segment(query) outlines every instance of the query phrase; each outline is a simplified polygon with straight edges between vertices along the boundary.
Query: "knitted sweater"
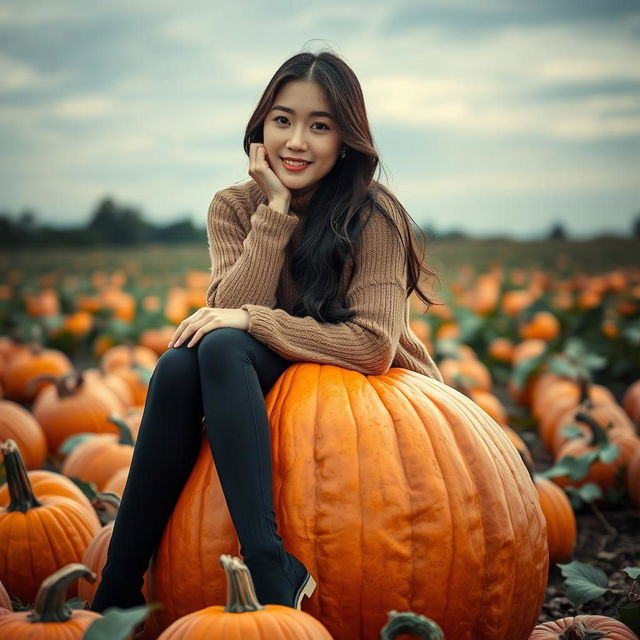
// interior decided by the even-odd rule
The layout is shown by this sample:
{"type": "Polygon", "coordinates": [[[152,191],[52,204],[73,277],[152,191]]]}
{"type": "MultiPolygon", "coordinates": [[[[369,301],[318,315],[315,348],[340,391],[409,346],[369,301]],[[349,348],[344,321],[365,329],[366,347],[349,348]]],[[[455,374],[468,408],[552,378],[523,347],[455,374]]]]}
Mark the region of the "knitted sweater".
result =
{"type": "MultiPolygon", "coordinates": [[[[351,256],[347,256],[339,289],[340,301],[347,302],[356,315],[350,322],[322,323],[310,316],[300,317],[291,315],[296,298],[296,287],[290,268],[291,258],[301,239],[304,214],[291,208],[297,203],[292,199],[288,215],[270,208],[259,185],[252,179],[247,182],[231,186],[215,193],[208,210],[208,238],[211,263],[211,281],[206,294],[207,307],[244,308],[250,315],[248,333],[285,359],[334,365],[372,375],[384,374],[391,367],[403,367],[442,381],[441,374],[424,345],[409,327],[409,299],[406,294],[406,263],[400,239],[378,211],[364,226],[355,252],[358,268],[347,291],[347,282],[352,266],[351,256]]],[[[384,207],[402,231],[406,228],[388,197],[382,195],[384,207]]]]}

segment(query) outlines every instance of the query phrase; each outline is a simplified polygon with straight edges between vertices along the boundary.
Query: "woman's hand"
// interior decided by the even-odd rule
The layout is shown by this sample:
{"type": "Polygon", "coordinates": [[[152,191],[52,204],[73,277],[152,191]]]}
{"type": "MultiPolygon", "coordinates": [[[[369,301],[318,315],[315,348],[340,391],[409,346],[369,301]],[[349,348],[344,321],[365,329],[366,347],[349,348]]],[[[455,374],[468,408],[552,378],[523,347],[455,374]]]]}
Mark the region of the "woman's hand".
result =
{"type": "Polygon", "coordinates": [[[207,333],[218,328],[227,327],[237,328],[245,331],[248,329],[250,316],[248,311],[241,309],[234,309],[201,307],[179,324],[167,347],[177,347],[191,336],[193,336],[186,347],[191,347],[207,333]]]}
{"type": "MultiPolygon", "coordinates": [[[[257,182],[269,203],[275,200],[290,202],[292,195],[290,190],[286,187],[283,184],[270,166],[268,157],[264,143],[254,142],[250,144],[249,155],[249,175],[257,182]]],[[[278,157],[273,161],[279,161],[278,157]]]]}

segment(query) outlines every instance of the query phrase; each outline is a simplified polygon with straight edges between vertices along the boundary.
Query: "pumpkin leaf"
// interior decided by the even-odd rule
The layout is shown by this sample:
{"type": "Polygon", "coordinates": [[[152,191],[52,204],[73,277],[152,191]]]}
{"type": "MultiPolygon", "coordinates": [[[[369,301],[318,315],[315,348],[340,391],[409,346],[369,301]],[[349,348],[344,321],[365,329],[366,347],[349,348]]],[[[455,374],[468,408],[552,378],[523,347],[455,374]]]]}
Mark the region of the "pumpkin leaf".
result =
{"type": "Polygon", "coordinates": [[[626,575],[634,580],[637,580],[640,576],[640,567],[636,567],[628,566],[622,569],[622,572],[626,574],[626,575]]]}
{"type": "Polygon", "coordinates": [[[89,500],[92,503],[96,497],[97,491],[97,486],[93,483],[88,483],[75,476],[69,478],[76,484],[89,500]]]}
{"type": "Polygon", "coordinates": [[[123,609],[116,607],[111,607],[105,610],[103,617],[98,619],[90,625],[83,637],[84,640],[126,640],[130,635],[133,629],[144,620],[149,612],[154,609],[159,608],[158,603],[154,603],[150,605],[141,605],[127,609],[123,609]]]}
{"type": "Polygon", "coordinates": [[[550,359],[549,366],[550,372],[551,372],[561,377],[567,378],[571,380],[575,380],[577,376],[577,371],[575,366],[564,357],[556,355],[550,359]]]}
{"type": "Polygon", "coordinates": [[[608,591],[608,580],[606,574],[601,570],[588,564],[576,561],[567,564],[557,563],[565,580],[564,582],[567,596],[572,603],[576,608],[593,599],[602,595],[608,591]]]}
{"type": "Polygon", "coordinates": [[[517,363],[512,372],[511,377],[512,382],[520,392],[524,388],[529,377],[540,367],[547,357],[547,352],[546,350],[536,356],[521,361],[517,363]]]}
{"type": "Polygon", "coordinates": [[[591,450],[579,457],[565,456],[553,466],[540,474],[548,478],[552,478],[567,475],[573,480],[581,480],[587,475],[591,466],[598,455],[598,450],[591,450]]]}
{"type": "Polygon", "coordinates": [[[596,483],[588,482],[578,488],[569,486],[565,487],[565,491],[569,496],[571,498],[577,498],[577,502],[572,501],[573,506],[580,507],[584,503],[590,503],[595,500],[602,497],[602,489],[596,483]]]}
{"type": "Polygon", "coordinates": [[[640,604],[635,603],[627,606],[617,608],[617,611],[620,621],[632,630],[636,635],[640,635],[640,604]]]}
{"type": "Polygon", "coordinates": [[[607,442],[599,447],[597,452],[600,460],[604,463],[610,463],[614,461],[618,458],[620,454],[620,450],[618,446],[610,442],[607,442]]]}
{"type": "Polygon", "coordinates": [[[65,439],[58,449],[58,453],[64,455],[64,456],[69,455],[74,448],[83,442],[95,436],[95,433],[89,433],[85,432],[83,433],[76,434],[65,439]]]}
{"type": "Polygon", "coordinates": [[[584,436],[583,430],[579,426],[575,424],[570,424],[563,427],[560,431],[560,435],[564,436],[571,439],[579,438],[584,436]]]}

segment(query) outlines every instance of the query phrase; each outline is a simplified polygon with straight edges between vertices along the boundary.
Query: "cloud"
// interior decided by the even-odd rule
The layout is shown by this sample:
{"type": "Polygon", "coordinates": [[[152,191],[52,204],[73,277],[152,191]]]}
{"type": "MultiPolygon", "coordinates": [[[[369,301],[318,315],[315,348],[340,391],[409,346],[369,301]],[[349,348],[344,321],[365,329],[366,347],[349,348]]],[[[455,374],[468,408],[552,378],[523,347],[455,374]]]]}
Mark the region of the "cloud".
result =
{"type": "Polygon", "coordinates": [[[83,96],[76,96],[64,99],[57,102],[53,105],[52,110],[53,114],[58,118],[74,120],[79,119],[92,119],[113,113],[115,109],[115,102],[109,95],[85,95],[83,96]]]}
{"type": "Polygon", "coordinates": [[[46,76],[38,71],[31,65],[25,62],[19,61],[0,52],[0,93],[11,93],[28,90],[41,89],[53,86],[59,81],[59,78],[51,76],[46,76]]]}

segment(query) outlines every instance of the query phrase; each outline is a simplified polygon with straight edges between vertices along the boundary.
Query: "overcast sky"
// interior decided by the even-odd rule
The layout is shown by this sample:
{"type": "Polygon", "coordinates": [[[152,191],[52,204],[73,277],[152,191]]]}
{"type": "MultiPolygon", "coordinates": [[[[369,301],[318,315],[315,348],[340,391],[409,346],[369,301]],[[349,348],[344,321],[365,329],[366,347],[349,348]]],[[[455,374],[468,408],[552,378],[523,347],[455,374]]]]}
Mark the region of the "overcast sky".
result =
{"type": "Polygon", "coordinates": [[[417,224],[430,224],[440,231],[458,228],[481,236],[501,232],[517,237],[542,235],[559,220],[574,238],[605,230],[629,234],[633,218],[640,212],[640,9],[638,2],[610,0],[388,0],[296,2],[113,0],[103,2],[2,0],[0,18],[0,209],[15,214],[28,206],[50,224],[85,223],[101,197],[112,195],[119,203],[140,207],[147,219],[164,222],[188,215],[201,227],[214,192],[248,178],[248,162],[241,145],[246,123],[269,79],[285,59],[300,51],[328,48],[344,58],[360,79],[375,142],[392,187],[417,224]]]}

